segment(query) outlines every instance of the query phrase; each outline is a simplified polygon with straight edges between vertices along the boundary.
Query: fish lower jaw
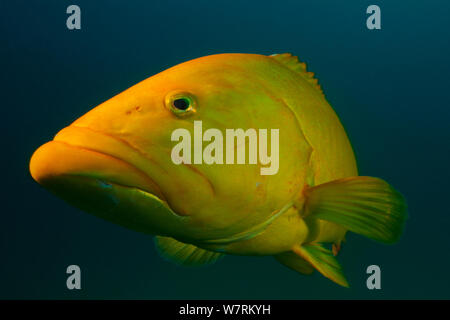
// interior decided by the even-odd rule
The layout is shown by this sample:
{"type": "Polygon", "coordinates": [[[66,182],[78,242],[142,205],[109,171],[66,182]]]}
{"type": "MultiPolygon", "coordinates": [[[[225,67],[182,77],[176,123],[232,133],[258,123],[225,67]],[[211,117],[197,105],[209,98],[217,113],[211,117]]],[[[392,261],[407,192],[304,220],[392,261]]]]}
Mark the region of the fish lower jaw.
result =
{"type": "Polygon", "coordinates": [[[165,234],[176,231],[175,227],[179,228],[182,221],[165,202],[155,195],[139,188],[119,184],[98,178],[82,176],[83,175],[68,175],[61,176],[56,179],[49,179],[42,185],[48,190],[71,205],[100,218],[129,229],[147,234],[154,235],[165,234]]]}

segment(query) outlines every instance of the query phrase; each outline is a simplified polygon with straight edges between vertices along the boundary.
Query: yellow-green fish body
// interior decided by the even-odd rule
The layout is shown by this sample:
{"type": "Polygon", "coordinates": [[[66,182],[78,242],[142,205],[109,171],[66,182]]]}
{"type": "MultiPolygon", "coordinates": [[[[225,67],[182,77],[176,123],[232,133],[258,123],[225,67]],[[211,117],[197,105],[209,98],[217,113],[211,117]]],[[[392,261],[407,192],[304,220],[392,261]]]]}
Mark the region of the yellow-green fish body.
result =
{"type": "MultiPolygon", "coordinates": [[[[399,237],[406,214],[403,198],[382,179],[358,176],[354,155],[345,131],[312,74],[306,71],[306,66],[290,54],[267,56],[252,54],[222,54],[204,57],[180,64],[145,80],[98,106],[58,133],[54,139],[37,150],[30,161],[30,171],[35,180],[70,203],[100,217],[138,231],[156,235],[156,242],[161,253],[171,259],[186,265],[213,262],[225,253],[241,255],[272,255],[283,264],[302,273],[310,273],[315,269],[339,284],[346,286],[347,282],[335,257],[347,230],[384,242],[393,242],[399,237]],[[196,162],[176,164],[173,159],[174,131],[184,129],[193,137],[198,136],[200,121],[202,133],[225,132],[230,128],[275,130],[279,130],[278,140],[267,140],[269,153],[278,147],[279,159],[275,173],[261,174],[268,165],[259,159],[257,164],[228,164],[196,162]],[[332,251],[324,246],[328,243],[332,245],[332,251]]],[[[190,147],[195,160],[203,152],[195,142],[190,147]]],[[[249,137],[244,144],[250,156],[249,137]]]]}

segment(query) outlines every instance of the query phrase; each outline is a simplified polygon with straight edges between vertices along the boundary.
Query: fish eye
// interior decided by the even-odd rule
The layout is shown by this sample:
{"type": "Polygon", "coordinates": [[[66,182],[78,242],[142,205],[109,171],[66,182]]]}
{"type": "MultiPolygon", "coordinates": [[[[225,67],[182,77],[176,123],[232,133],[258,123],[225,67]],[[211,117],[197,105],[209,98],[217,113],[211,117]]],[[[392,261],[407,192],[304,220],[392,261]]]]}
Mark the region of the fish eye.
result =
{"type": "Polygon", "coordinates": [[[166,106],[175,114],[180,116],[184,116],[193,112],[195,112],[195,100],[192,95],[188,93],[183,92],[181,93],[169,94],[166,98],[166,106]]]}
{"type": "Polygon", "coordinates": [[[183,111],[187,110],[190,106],[190,102],[188,99],[184,98],[178,98],[173,101],[173,107],[181,111],[183,111]]]}

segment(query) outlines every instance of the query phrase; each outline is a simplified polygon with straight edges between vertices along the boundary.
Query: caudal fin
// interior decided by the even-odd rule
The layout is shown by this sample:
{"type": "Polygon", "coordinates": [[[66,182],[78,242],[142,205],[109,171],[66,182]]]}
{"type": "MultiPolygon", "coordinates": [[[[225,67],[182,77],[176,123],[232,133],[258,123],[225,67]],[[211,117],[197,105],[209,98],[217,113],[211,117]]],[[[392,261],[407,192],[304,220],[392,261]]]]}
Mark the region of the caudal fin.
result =
{"type": "Polygon", "coordinates": [[[393,243],[397,241],[402,233],[405,221],[407,217],[405,201],[401,194],[392,188],[388,183],[383,180],[378,178],[358,176],[336,180],[313,187],[306,190],[305,215],[324,220],[330,221],[340,225],[353,232],[384,243],[393,243]]]}

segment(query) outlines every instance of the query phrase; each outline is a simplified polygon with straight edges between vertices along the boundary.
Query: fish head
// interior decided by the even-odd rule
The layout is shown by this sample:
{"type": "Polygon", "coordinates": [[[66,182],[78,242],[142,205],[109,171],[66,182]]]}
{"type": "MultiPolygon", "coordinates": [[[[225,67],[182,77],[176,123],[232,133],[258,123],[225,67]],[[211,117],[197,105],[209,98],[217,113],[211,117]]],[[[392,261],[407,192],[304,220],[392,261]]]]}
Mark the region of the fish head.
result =
{"type": "MultiPolygon", "coordinates": [[[[224,54],[200,58],[172,67],[137,84],[96,107],[59,132],[53,139],[36,150],[30,162],[30,171],[36,181],[73,205],[102,218],[138,231],[196,241],[227,238],[247,233],[255,226],[263,224],[298,193],[304,183],[304,171],[309,155],[308,145],[299,131],[298,124],[292,112],[263,79],[262,75],[270,70],[270,58],[257,55],[224,54]],[[258,160],[256,164],[249,164],[249,140],[245,140],[246,160],[244,164],[226,164],[226,129],[267,129],[267,148],[269,154],[273,143],[279,143],[279,167],[275,174],[261,175],[261,168],[265,166],[258,160]],[[199,162],[195,164],[195,127],[201,120],[202,134],[211,128],[223,134],[223,164],[199,162]],[[190,132],[192,163],[175,163],[172,149],[178,142],[173,140],[173,133],[180,129],[190,132]],[[279,140],[271,141],[271,129],[279,130],[279,140]]],[[[200,153],[210,143],[203,141],[200,153]]]]}

